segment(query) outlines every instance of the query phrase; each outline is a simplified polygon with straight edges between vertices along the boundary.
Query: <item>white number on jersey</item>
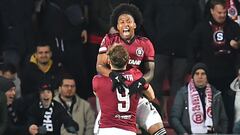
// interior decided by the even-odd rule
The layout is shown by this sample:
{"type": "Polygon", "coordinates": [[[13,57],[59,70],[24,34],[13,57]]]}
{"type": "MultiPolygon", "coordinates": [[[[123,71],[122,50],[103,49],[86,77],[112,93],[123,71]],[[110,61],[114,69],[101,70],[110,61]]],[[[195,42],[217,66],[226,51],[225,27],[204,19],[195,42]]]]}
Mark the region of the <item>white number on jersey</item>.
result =
{"type": "Polygon", "coordinates": [[[125,92],[122,94],[117,91],[119,90],[116,90],[117,94],[117,98],[119,102],[120,100],[120,103],[118,103],[118,111],[121,112],[125,112],[129,111],[130,107],[130,100],[129,89],[125,87],[124,86],[125,92]],[[125,106],[122,105],[125,103],[125,106]]]}

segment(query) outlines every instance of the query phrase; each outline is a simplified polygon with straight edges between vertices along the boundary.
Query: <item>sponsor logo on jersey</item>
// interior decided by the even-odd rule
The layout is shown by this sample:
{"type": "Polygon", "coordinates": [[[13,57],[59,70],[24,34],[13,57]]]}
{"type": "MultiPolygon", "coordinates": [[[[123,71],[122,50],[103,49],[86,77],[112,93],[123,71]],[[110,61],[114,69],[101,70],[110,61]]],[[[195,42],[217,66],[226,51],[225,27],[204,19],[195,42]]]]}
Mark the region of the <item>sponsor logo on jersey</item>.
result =
{"type": "Polygon", "coordinates": [[[143,48],[141,47],[137,47],[136,51],[136,55],[140,57],[142,57],[144,53],[143,48]]]}
{"type": "Polygon", "coordinates": [[[128,64],[133,65],[140,65],[141,64],[141,60],[137,60],[129,59],[128,64]]]}
{"type": "Polygon", "coordinates": [[[123,115],[117,114],[116,113],[115,118],[122,119],[131,119],[133,117],[130,115],[123,115]]]}

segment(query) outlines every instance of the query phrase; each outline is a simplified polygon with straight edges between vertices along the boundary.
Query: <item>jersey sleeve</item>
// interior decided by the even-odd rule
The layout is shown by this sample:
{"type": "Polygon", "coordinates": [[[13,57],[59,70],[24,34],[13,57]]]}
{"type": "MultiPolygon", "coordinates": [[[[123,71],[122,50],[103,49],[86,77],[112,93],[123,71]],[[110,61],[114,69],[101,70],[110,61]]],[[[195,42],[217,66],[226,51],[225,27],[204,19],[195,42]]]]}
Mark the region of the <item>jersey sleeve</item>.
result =
{"type": "MultiPolygon", "coordinates": [[[[130,71],[133,75],[134,73],[135,79],[136,80],[140,79],[143,75],[143,74],[140,70],[136,68],[132,68],[131,70],[130,68],[130,71]]],[[[147,82],[144,86],[144,90],[147,90],[150,84],[148,83],[147,82]]]]}
{"type": "Polygon", "coordinates": [[[99,54],[104,53],[105,53],[109,50],[108,49],[111,44],[110,36],[107,34],[106,34],[101,43],[99,50],[99,54]]]}
{"type": "Polygon", "coordinates": [[[92,87],[94,92],[96,92],[97,89],[98,91],[98,85],[100,77],[99,75],[95,75],[92,80],[92,87]]]}
{"type": "Polygon", "coordinates": [[[146,39],[145,42],[145,51],[144,56],[145,54],[144,59],[144,61],[154,61],[155,53],[155,51],[153,45],[149,39],[146,39]]]}

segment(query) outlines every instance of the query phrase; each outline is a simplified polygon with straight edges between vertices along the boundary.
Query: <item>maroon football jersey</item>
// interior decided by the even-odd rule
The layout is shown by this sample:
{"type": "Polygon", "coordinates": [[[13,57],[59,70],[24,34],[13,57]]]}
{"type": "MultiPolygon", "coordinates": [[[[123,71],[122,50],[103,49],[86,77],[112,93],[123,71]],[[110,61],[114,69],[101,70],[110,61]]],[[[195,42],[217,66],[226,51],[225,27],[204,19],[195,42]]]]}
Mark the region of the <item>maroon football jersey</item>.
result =
{"type": "Polygon", "coordinates": [[[99,49],[99,53],[106,53],[108,50],[114,43],[121,44],[127,49],[130,57],[129,60],[128,64],[128,68],[129,70],[132,66],[133,67],[139,68],[140,64],[145,61],[154,61],[154,57],[155,53],[153,46],[151,42],[148,38],[144,37],[136,36],[128,43],[121,38],[118,33],[116,34],[107,34],[102,41],[101,45],[99,49]]]}
{"type": "MultiPolygon", "coordinates": [[[[129,89],[125,88],[125,92],[121,93],[120,93],[116,90],[112,90],[112,83],[111,78],[100,75],[96,75],[93,79],[92,86],[93,84],[93,89],[99,99],[101,111],[100,126],[100,128],[107,128],[114,127],[130,131],[136,132],[136,111],[139,99],[139,95],[135,94],[130,97],[129,94],[129,89]]],[[[129,70],[121,73],[127,80],[125,83],[129,86],[132,82],[138,79],[143,75],[140,70],[137,69],[137,68],[133,68],[129,70]]],[[[145,87],[145,90],[148,86],[148,83],[145,87]]]]}

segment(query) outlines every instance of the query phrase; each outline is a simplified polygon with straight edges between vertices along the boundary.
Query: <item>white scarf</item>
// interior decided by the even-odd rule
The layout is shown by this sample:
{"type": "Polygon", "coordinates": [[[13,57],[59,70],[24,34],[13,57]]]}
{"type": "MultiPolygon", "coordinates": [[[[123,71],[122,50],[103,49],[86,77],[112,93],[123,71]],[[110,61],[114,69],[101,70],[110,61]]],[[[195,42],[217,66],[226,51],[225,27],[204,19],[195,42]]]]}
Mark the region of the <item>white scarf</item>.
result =
{"type": "Polygon", "coordinates": [[[205,100],[206,105],[204,109],[205,109],[206,115],[206,120],[204,120],[204,114],[203,108],[200,97],[193,82],[193,79],[191,79],[188,85],[188,99],[189,113],[191,128],[192,133],[207,133],[207,127],[211,127],[213,126],[212,115],[212,92],[211,88],[209,84],[207,84],[205,92],[206,95],[205,100]]]}

